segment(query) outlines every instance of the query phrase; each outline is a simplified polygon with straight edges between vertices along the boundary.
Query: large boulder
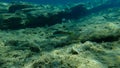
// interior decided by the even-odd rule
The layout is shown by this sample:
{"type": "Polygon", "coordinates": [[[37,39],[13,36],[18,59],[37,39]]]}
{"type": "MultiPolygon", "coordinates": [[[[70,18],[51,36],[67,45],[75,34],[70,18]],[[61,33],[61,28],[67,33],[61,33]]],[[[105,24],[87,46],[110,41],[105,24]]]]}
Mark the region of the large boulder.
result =
{"type": "Polygon", "coordinates": [[[8,9],[7,11],[9,12],[3,13],[2,12],[0,19],[1,19],[0,24],[0,29],[15,29],[26,28],[31,27],[29,28],[39,27],[47,25],[49,26],[53,25],[57,23],[61,23],[62,21],[62,19],[67,19],[65,20],[72,19],[76,19],[85,15],[87,11],[86,7],[84,7],[84,5],[79,4],[66,9],[65,8],[61,8],[48,5],[34,5],[22,3],[18,3],[20,4],[15,4],[9,5],[8,9]]]}
{"type": "Polygon", "coordinates": [[[77,19],[86,15],[87,14],[87,10],[85,6],[81,4],[80,4],[73,6],[74,7],[70,7],[69,9],[61,9],[58,7],[52,7],[48,5],[49,6],[44,5],[46,6],[40,7],[36,10],[32,10],[28,12],[24,13],[28,16],[28,18],[30,21],[30,23],[26,26],[31,27],[42,26],[49,25],[47,26],[53,25],[57,23],[61,23],[64,18],[65,20],[72,19],[77,19]]]}
{"type": "Polygon", "coordinates": [[[26,14],[28,17],[27,17],[29,21],[28,25],[27,23],[26,26],[27,27],[33,27],[42,26],[49,25],[47,26],[53,25],[57,23],[61,23],[64,18],[65,20],[72,19],[77,19],[86,15],[87,14],[87,10],[85,6],[83,4],[80,4],[76,5],[66,9],[67,8],[62,8],[61,10],[61,8],[48,5],[43,5],[35,7],[22,9],[22,12],[26,14]]]}

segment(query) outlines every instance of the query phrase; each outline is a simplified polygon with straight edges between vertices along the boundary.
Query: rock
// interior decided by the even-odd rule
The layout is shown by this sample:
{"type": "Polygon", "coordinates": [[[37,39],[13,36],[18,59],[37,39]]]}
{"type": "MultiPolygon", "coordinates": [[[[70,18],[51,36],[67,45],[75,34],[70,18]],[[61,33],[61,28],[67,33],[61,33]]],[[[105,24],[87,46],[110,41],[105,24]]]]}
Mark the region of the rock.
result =
{"type": "Polygon", "coordinates": [[[38,10],[34,10],[27,13],[26,13],[28,17],[28,18],[30,21],[30,23],[26,26],[30,27],[43,26],[48,25],[49,26],[53,25],[57,23],[61,23],[63,18],[68,19],[66,20],[71,19],[77,19],[77,18],[85,16],[85,15],[87,11],[87,10],[83,5],[79,4],[79,5],[73,7],[68,9],[69,10],[63,9],[62,10],[58,8],[48,6],[50,7],[46,8],[40,8],[42,9],[39,8],[38,10]],[[35,22],[36,20],[36,24],[35,22]],[[56,10],[57,9],[59,10],[56,10]]]}
{"type": "Polygon", "coordinates": [[[0,25],[0,29],[13,29],[28,28],[41,27],[42,25],[42,27],[46,25],[50,26],[55,24],[57,23],[61,23],[63,18],[67,20],[70,19],[76,19],[80,17],[82,17],[86,14],[87,10],[85,6],[84,8],[84,5],[79,4],[71,7],[67,9],[63,8],[61,9],[60,7],[56,7],[48,5],[37,5],[37,6],[33,4],[21,3],[15,3],[11,4],[10,6],[10,3],[7,10],[4,10],[7,12],[5,13],[0,14],[3,16],[1,17],[0,18],[1,19],[0,23],[1,21],[0,25]]]}
{"type": "Polygon", "coordinates": [[[22,3],[16,4],[17,3],[10,5],[8,11],[8,12],[13,13],[17,11],[17,10],[21,10],[25,8],[29,8],[34,6],[31,5],[22,3]]]}
{"type": "Polygon", "coordinates": [[[86,15],[87,15],[88,10],[85,6],[84,4],[78,4],[74,6],[69,9],[69,12],[67,11],[69,13],[65,13],[67,14],[66,18],[71,19],[77,19],[86,15]]]}
{"type": "Polygon", "coordinates": [[[7,3],[0,2],[0,13],[7,13],[8,11],[9,4],[7,3]]]}
{"type": "Polygon", "coordinates": [[[61,14],[61,11],[54,11],[43,9],[41,10],[37,9],[39,10],[34,10],[27,13],[26,13],[30,22],[29,23],[29,24],[25,26],[29,27],[33,27],[31,28],[36,27],[43,26],[47,25],[50,26],[55,24],[58,23],[62,22],[62,16],[58,15],[61,14]],[[51,12],[48,12],[49,11],[51,12]]]}
{"type": "Polygon", "coordinates": [[[25,24],[27,19],[25,21],[24,19],[24,15],[20,16],[22,15],[13,14],[7,13],[5,14],[1,14],[0,21],[0,29],[16,29],[23,28],[25,24]]]}

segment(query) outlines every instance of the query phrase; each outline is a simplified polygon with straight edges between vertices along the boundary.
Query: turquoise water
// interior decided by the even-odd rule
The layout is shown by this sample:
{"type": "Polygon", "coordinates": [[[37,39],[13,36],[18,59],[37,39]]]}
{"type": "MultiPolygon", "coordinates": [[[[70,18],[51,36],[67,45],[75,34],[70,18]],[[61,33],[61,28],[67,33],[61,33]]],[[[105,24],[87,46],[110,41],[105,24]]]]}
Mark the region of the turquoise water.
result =
{"type": "MultiPolygon", "coordinates": [[[[32,2],[32,3],[37,3],[37,4],[69,4],[69,3],[78,3],[78,2],[84,2],[85,0],[72,0],[70,1],[70,0],[3,0],[4,2],[11,2],[11,1],[23,1],[23,2],[32,2]]],[[[86,1],[87,1],[87,0],[86,1]]]]}
{"type": "Polygon", "coordinates": [[[20,2],[18,1],[28,2],[40,4],[46,4],[59,5],[64,5],[68,4],[81,3],[81,2],[84,3],[92,3],[97,2],[102,3],[104,1],[108,1],[106,0],[2,0],[2,2],[12,2],[16,1],[20,2]]]}

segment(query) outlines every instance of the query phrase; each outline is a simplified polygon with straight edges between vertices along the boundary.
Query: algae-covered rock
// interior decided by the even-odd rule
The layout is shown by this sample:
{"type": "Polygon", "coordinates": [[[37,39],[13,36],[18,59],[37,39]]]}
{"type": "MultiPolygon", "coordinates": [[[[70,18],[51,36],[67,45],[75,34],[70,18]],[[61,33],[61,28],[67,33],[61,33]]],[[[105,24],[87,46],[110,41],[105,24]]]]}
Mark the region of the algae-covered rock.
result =
{"type": "Polygon", "coordinates": [[[4,14],[3,12],[2,15],[1,21],[2,20],[0,27],[1,25],[1,29],[14,29],[25,28],[32,27],[30,28],[43,26],[47,25],[50,26],[55,24],[57,23],[61,23],[63,18],[67,20],[68,19],[76,19],[80,17],[84,16],[87,11],[86,7],[82,6],[84,5],[79,4],[69,8],[70,9],[65,10],[67,9],[63,8],[61,10],[61,8],[48,5],[37,5],[37,6],[32,4],[20,3],[15,3],[10,5],[9,4],[7,12],[4,14]],[[19,14],[25,15],[25,18],[23,19],[24,16],[20,16],[19,14]],[[5,14],[8,14],[7,17],[5,14]],[[24,23],[24,25],[22,24],[20,23],[24,23]],[[26,22],[27,20],[27,24],[26,22]]]}
{"type": "MultiPolygon", "coordinates": [[[[49,18],[50,19],[56,17],[56,15],[63,14],[69,15],[72,12],[69,10],[75,9],[74,12],[78,12],[76,11],[75,11],[77,7],[68,8],[63,10],[56,7],[52,7],[48,5],[41,5],[41,6],[25,8],[18,9],[14,12],[10,13],[3,12],[0,16],[0,28],[5,30],[0,30],[0,68],[119,68],[120,66],[120,30],[119,15],[120,9],[118,8],[114,8],[101,11],[99,13],[95,13],[79,19],[75,20],[68,20],[68,21],[64,19],[64,22],[51,26],[47,27],[39,27],[41,25],[39,24],[44,25],[49,24],[49,18]],[[33,25],[35,25],[36,28],[27,28],[33,25]],[[39,22],[43,19],[43,21],[48,20],[44,23],[39,22]],[[8,29],[18,29],[16,30],[6,30],[8,29]],[[110,19],[114,20],[112,21],[108,20],[110,19]],[[37,23],[38,24],[40,25],[37,27],[37,23]],[[105,17],[108,16],[107,18],[105,17]]],[[[82,5],[77,5],[79,6],[78,8],[82,5]]],[[[51,22],[54,21],[53,19],[51,22]]]]}
{"type": "Polygon", "coordinates": [[[27,21],[25,20],[27,20],[24,14],[22,15],[14,14],[8,13],[4,13],[6,14],[0,14],[1,15],[0,18],[1,22],[0,20],[0,29],[15,29],[24,28],[25,25],[27,21]]]}
{"type": "Polygon", "coordinates": [[[17,11],[21,10],[25,8],[29,8],[34,7],[32,5],[28,4],[21,3],[19,4],[13,4],[9,6],[8,11],[9,13],[13,13],[17,11]]]}
{"type": "Polygon", "coordinates": [[[0,14],[3,13],[7,13],[8,12],[8,8],[10,4],[8,3],[0,2],[0,14]]]}
{"type": "Polygon", "coordinates": [[[75,6],[71,7],[70,6],[70,10],[69,8],[67,12],[66,10],[66,14],[65,18],[72,19],[77,19],[81,17],[83,17],[89,13],[87,7],[86,9],[85,4],[76,4],[75,6]]]}
{"type": "Polygon", "coordinates": [[[41,56],[41,58],[39,60],[35,61],[31,64],[29,66],[29,64],[25,66],[25,68],[30,67],[31,68],[35,68],[39,67],[44,68],[97,68],[95,67],[100,68],[107,68],[107,67],[103,65],[99,62],[95,60],[90,59],[86,59],[81,57],[78,58],[77,56],[73,55],[63,55],[65,56],[61,55],[53,55],[55,56],[48,55],[45,55],[41,56]],[[48,56],[50,57],[47,57],[48,56]]]}
{"type": "MultiPolygon", "coordinates": [[[[109,1],[103,1],[103,4],[98,5],[100,6],[95,5],[90,9],[88,10],[86,6],[86,4],[78,4],[71,6],[68,7],[70,8],[64,8],[47,5],[37,5],[26,3],[20,2],[22,3],[1,3],[0,6],[0,10],[1,8],[0,13],[2,13],[4,16],[4,13],[11,13],[11,15],[14,14],[16,15],[16,19],[15,17],[13,18],[13,17],[9,18],[10,24],[8,24],[8,20],[5,20],[6,24],[5,23],[1,23],[1,28],[4,29],[13,29],[26,28],[31,27],[31,28],[35,27],[39,27],[47,25],[49,26],[59,23],[63,22],[63,20],[76,19],[78,19],[87,15],[90,13],[94,13],[99,11],[103,9],[107,9],[112,7],[110,6],[111,4],[112,3],[109,1]],[[21,25],[21,21],[22,16],[17,15],[20,14],[26,15],[26,18],[24,19],[22,19],[22,21],[28,21],[26,22],[28,23],[24,22],[24,25],[21,25]],[[10,25],[12,21],[12,18],[13,20],[13,25],[10,25]],[[110,2],[111,3],[107,3],[109,2],[110,2]],[[19,18],[19,22],[18,20],[19,18]],[[103,7],[104,6],[106,7],[103,7]],[[16,14],[17,13],[19,14],[16,14]],[[15,23],[16,22],[18,23],[15,23]],[[2,25],[3,24],[5,25],[2,25]]],[[[120,6],[118,5],[119,3],[119,1],[115,2],[114,3],[114,7],[116,6],[120,6]]],[[[99,2],[95,1],[98,3],[102,1],[97,1],[99,2]]],[[[106,18],[109,18],[105,16],[103,16],[106,18]]],[[[6,18],[2,18],[0,19],[4,19],[6,18]]]]}

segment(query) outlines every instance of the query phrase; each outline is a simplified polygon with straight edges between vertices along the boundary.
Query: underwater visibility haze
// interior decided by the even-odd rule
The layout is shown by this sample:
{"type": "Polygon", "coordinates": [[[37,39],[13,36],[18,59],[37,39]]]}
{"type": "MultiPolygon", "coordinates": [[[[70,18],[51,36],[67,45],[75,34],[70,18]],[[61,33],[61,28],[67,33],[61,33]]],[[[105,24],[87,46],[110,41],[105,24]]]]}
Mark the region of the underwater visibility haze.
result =
{"type": "Polygon", "coordinates": [[[120,0],[1,0],[0,3],[0,68],[120,68],[120,0]]]}

